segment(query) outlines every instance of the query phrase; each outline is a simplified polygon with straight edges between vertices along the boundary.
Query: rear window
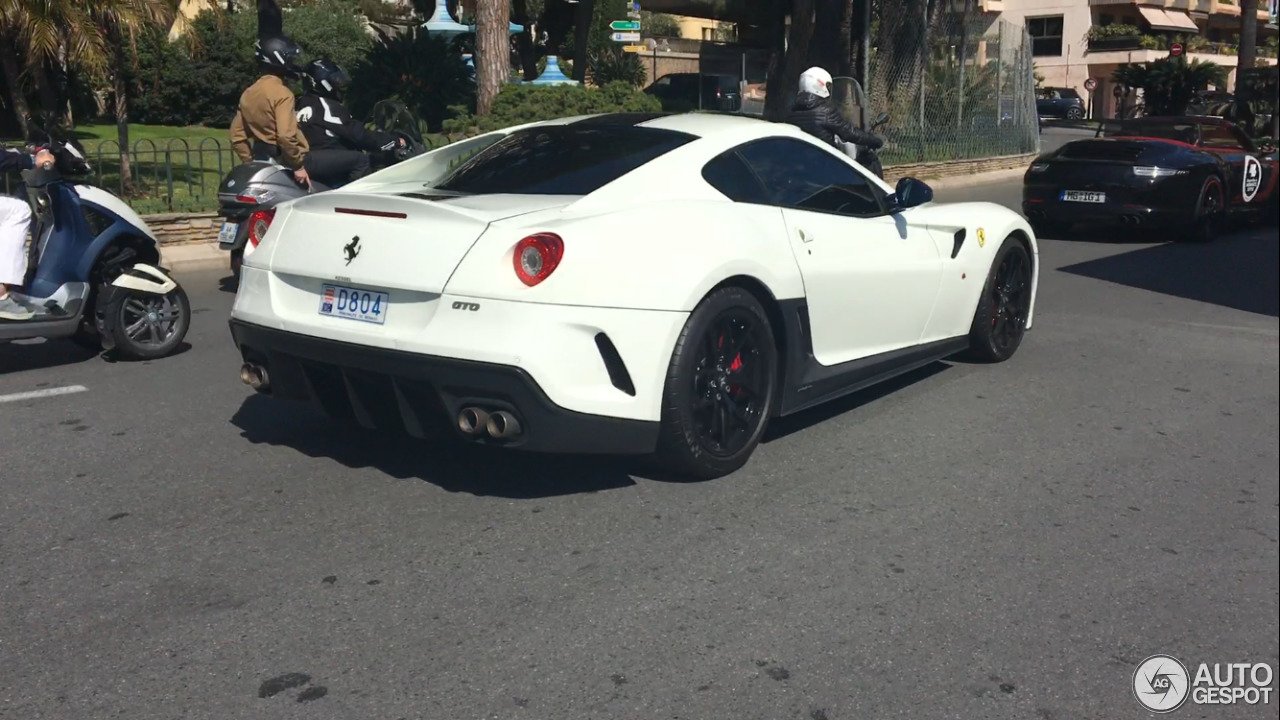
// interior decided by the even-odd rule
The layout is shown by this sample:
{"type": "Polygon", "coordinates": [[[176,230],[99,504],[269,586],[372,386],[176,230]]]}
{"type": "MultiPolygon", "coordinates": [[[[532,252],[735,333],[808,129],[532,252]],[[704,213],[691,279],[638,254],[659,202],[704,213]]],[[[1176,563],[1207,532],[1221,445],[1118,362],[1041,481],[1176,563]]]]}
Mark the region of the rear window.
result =
{"type": "Polygon", "coordinates": [[[480,152],[434,187],[440,189],[475,194],[586,195],[655,159],[695,139],[692,135],[666,130],[625,125],[576,124],[530,128],[516,132],[480,152]]]}

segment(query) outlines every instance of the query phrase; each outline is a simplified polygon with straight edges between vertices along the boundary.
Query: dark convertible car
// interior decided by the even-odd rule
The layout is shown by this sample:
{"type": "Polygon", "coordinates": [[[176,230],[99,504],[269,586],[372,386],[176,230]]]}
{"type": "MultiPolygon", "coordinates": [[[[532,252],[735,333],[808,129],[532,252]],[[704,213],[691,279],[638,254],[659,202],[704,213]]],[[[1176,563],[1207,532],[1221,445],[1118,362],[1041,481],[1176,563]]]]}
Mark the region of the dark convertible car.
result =
{"type": "Polygon", "coordinates": [[[1203,241],[1212,239],[1227,221],[1242,216],[1276,218],[1280,197],[1277,192],[1277,156],[1275,146],[1258,146],[1236,125],[1219,117],[1150,117],[1102,122],[1094,138],[1074,141],[1035,159],[1024,176],[1023,211],[1037,233],[1064,231],[1079,223],[1098,222],[1158,228],[1182,237],[1203,241]]]}

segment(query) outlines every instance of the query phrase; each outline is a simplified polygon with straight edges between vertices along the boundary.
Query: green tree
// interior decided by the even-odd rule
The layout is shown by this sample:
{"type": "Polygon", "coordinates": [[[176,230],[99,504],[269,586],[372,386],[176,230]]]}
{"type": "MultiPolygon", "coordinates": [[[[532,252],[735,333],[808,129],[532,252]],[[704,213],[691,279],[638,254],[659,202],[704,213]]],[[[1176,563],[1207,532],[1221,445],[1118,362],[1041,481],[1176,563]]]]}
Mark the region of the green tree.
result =
{"type": "Polygon", "coordinates": [[[1196,60],[1188,61],[1183,56],[1167,58],[1142,64],[1123,64],[1113,73],[1113,80],[1119,84],[1132,88],[1142,88],[1146,115],[1183,115],[1194,98],[1197,91],[1205,89],[1210,84],[1218,86],[1225,84],[1227,74],[1225,68],[1215,63],[1196,60]]]}

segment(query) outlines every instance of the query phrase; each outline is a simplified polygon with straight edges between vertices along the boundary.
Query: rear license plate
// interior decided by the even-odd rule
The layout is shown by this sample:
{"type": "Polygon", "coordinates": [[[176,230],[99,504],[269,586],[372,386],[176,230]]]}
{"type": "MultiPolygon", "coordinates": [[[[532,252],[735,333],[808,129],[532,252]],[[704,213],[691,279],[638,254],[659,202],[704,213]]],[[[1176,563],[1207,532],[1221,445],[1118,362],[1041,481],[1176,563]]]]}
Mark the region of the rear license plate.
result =
{"type": "Polygon", "coordinates": [[[389,304],[389,297],[387,293],[357,289],[325,284],[322,288],[319,314],[375,324],[384,324],[389,304]]]}
{"type": "Polygon", "coordinates": [[[1106,203],[1106,198],[1105,193],[1098,192],[1076,191],[1062,191],[1061,196],[1061,200],[1065,202],[1106,203]]]}
{"type": "Polygon", "coordinates": [[[239,224],[230,222],[224,222],[220,230],[219,235],[218,242],[223,245],[230,245],[235,241],[239,224]]]}

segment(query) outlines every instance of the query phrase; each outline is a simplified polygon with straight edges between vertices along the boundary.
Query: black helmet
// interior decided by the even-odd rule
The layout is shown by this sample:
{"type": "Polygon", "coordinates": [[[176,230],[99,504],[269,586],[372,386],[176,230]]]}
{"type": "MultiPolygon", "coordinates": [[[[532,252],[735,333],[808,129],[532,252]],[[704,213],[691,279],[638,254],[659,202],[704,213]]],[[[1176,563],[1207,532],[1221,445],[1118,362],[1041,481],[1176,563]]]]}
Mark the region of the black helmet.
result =
{"type": "Polygon", "coordinates": [[[348,74],[336,64],[328,60],[321,59],[313,61],[306,66],[303,80],[307,92],[325,96],[338,97],[343,88],[351,82],[348,74]]]}
{"type": "Polygon", "coordinates": [[[262,67],[281,71],[287,74],[297,73],[299,69],[294,62],[301,53],[301,48],[288,38],[281,36],[280,37],[260,38],[256,45],[256,56],[259,63],[262,67]]]}

